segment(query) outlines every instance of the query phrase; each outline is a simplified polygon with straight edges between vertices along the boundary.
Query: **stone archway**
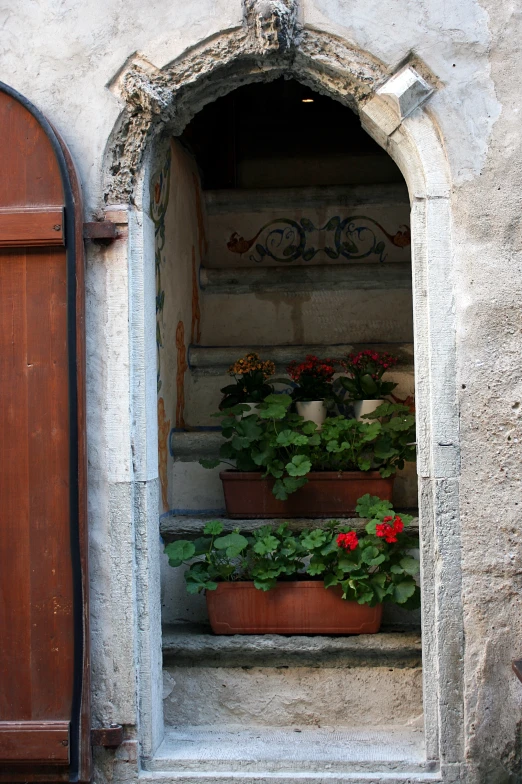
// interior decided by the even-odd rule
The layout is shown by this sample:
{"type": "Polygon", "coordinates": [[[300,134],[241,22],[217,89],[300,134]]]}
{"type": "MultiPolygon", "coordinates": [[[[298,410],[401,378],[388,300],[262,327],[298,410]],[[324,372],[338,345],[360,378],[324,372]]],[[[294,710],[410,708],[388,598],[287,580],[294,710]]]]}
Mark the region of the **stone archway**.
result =
{"type": "MultiPolygon", "coordinates": [[[[107,146],[105,196],[108,211],[122,204],[135,204],[129,215],[131,247],[129,254],[130,306],[131,398],[135,400],[150,383],[151,372],[143,346],[153,325],[146,321],[154,288],[146,283],[154,264],[147,247],[148,162],[155,141],[165,133],[178,135],[194,114],[206,104],[244,84],[288,75],[347,105],[359,114],[363,126],[399,165],[408,186],[412,210],[412,253],[418,431],[418,464],[422,552],[424,700],[427,756],[446,767],[463,762],[463,711],[462,678],[463,636],[458,492],[459,480],[459,442],[455,363],[455,330],[451,268],[449,172],[438,130],[424,104],[434,89],[420,74],[422,64],[407,64],[391,75],[383,63],[332,35],[299,26],[295,0],[245,0],[243,26],[202,43],[159,71],[138,56],[127,63],[111,86],[126,103],[107,146]]],[[[156,663],[143,674],[139,685],[143,754],[152,755],[161,735],[158,677],[159,622],[154,611],[150,609],[151,622],[145,629],[142,615],[135,623],[135,636],[144,661],[156,663]]],[[[138,606],[152,606],[150,576],[157,573],[155,528],[157,517],[155,513],[144,523],[135,557],[138,564],[136,590],[138,606]]],[[[158,428],[155,407],[137,402],[133,420],[138,439],[153,441],[158,428]]]]}
{"type": "MultiPolygon", "coordinates": [[[[109,86],[126,104],[114,128],[106,153],[105,200],[109,203],[124,204],[135,192],[135,182],[145,151],[153,138],[166,129],[173,135],[179,135],[192,117],[207,103],[253,81],[268,81],[288,74],[314,89],[347,105],[359,114],[391,75],[385,65],[369,54],[328,33],[302,28],[298,23],[298,0],[244,0],[243,26],[199,44],[160,70],[139,56],[131,58],[109,86]]],[[[408,69],[407,76],[381,94],[389,103],[389,112],[399,112],[399,123],[431,94],[432,89],[419,74],[408,69]]],[[[391,133],[392,117],[387,120],[386,134],[391,133]]]]}

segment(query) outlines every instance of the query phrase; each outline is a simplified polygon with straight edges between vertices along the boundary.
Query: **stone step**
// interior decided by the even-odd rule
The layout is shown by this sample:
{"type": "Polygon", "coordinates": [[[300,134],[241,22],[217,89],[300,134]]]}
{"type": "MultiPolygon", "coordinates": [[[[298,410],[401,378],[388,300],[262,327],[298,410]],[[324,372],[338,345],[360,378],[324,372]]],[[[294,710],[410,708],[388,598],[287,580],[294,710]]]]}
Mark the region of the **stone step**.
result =
{"type": "Polygon", "coordinates": [[[205,295],[229,294],[234,295],[257,292],[269,292],[294,293],[298,292],[344,290],[372,290],[385,289],[389,291],[400,289],[411,289],[412,285],[411,265],[408,261],[388,264],[351,263],[347,264],[282,267],[244,267],[200,268],[200,286],[205,295]]]}
{"type": "MultiPolygon", "coordinates": [[[[291,530],[296,532],[312,528],[319,528],[325,525],[328,521],[322,518],[307,518],[286,520],[282,519],[232,519],[219,515],[180,515],[167,513],[160,518],[160,532],[163,539],[166,543],[182,539],[187,539],[199,537],[204,527],[209,521],[219,519],[223,526],[225,533],[238,529],[247,536],[254,530],[265,525],[279,525],[286,522],[291,530]]],[[[362,531],[368,520],[357,518],[343,518],[343,524],[362,531]]],[[[419,524],[418,517],[415,517],[408,529],[413,535],[418,534],[419,524]]],[[[401,510],[411,514],[416,514],[418,510],[401,510]]]]}
{"type": "Polygon", "coordinates": [[[189,462],[197,462],[201,459],[213,459],[219,457],[219,449],[223,441],[221,434],[220,427],[213,430],[208,429],[189,431],[178,431],[172,430],[169,436],[169,445],[170,453],[174,461],[189,462]]]}
{"type": "Polygon", "coordinates": [[[370,729],[341,730],[343,729],[294,726],[279,729],[235,727],[231,726],[214,729],[206,727],[178,727],[166,729],[165,739],[152,759],[143,761],[143,781],[153,781],[210,784],[217,781],[221,782],[259,784],[266,782],[281,784],[310,784],[346,782],[372,784],[407,784],[442,781],[436,763],[425,759],[423,733],[419,728],[378,725],[370,729]]]}
{"type": "Polygon", "coordinates": [[[252,351],[257,352],[263,360],[271,360],[276,364],[276,373],[284,373],[290,362],[294,360],[301,361],[309,354],[313,354],[322,358],[341,359],[349,353],[367,349],[371,349],[380,352],[388,352],[398,357],[399,363],[390,374],[390,380],[397,373],[413,373],[413,365],[414,349],[412,341],[411,342],[359,343],[274,345],[234,345],[220,346],[190,345],[188,352],[188,361],[189,367],[192,371],[202,375],[221,375],[226,374],[229,367],[239,358],[252,351]]]}
{"type": "Polygon", "coordinates": [[[319,289],[300,291],[259,290],[237,294],[221,292],[210,296],[202,295],[201,310],[201,344],[219,346],[247,343],[261,345],[273,345],[281,343],[298,344],[354,343],[409,342],[413,340],[413,311],[411,290],[406,288],[362,290],[335,287],[328,290],[319,289]]]}
{"type": "Polygon", "coordinates": [[[419,721],[422,713],[421,639],[418,631],[347,637],[260,635],[215,636],[211,634],[189,634],[166,628],[164,639],[164,717],[167,725],[200,725],[204,723],[217,727],[229,724],[260,727],[312,726],[360,727],[394,723],[403,724],[419,721]]]}
{"type": "Polygon", "coordinates": [[[209,216],[234,213],[243,214],[246,207],[256,212],[268,209],[307,209],[318,204],[324,207],[345,206],[359,207],[382,206],[390,207],[401,204],[408,209],[410,204],[408,190],[404,183],[383,183],[368,185],[364,184],[356,185],[302,186],[290,188],[221,189],[217,190],[208,189],[204,191],[205,206],[209,216]]]}
{"type": "Polygon", "coordinates": [[[165,667],[190,667],[201,666],[213,668],[222,667],[232,668],[247,667],[290,667],[331,668],[358,667],[383,667],[404,668],[421,666],[422,648],[420,633],[416,631],[331,637],[322,635],[310,636],[298,635],[294,636],[273,634],[257,635],[215,635],[210,632],[186,631],[186,626],[171,625],[163,628],[163,663],[165,667]]]}

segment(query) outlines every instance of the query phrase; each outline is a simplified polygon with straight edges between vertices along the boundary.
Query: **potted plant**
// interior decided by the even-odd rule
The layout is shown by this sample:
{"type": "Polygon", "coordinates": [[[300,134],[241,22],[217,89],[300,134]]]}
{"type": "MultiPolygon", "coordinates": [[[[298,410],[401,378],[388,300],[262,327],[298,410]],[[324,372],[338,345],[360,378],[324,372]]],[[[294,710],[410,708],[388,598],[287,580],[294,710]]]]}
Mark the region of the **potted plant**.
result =
{"type": "Polygon", "coordinates": [[[219,391],[224,395],[219,405],[219,410],[227,410],[239,404],[247,405],[244,411],[254,409],[258,403],[274,391],[273,386],[268,381],[273,375],[275,371],[275,364],[270,360],[262,361],[256,352],[250,352],[235,362],[228,370],[228,375],[235,377],[235,383],[226,386],[219,391]]]}
{"type": "Polygon", "coordinates": [[[194,541],[181,540],[167,545],[165,551],[172,567],[188,566],[185,573],[187,591],[191,594],[205,591],[211,627],[216,634],[248,634],[271,633],[296,634],[335,634],[376,633],[380,628],[383,602],[393,602],[409,609],[420,606],[420,594],[415,578],[419,570],[419,561],[409,553],[419,545],[404,531],[412,517],[395,513],[390,502],[368,495],[358,499],[357,511],[360,516],[369,520],[363,532],[344,526],[338,521],[331,521],[325,527],[293,533],[286,524],[260,527],[247,537],[237,530],[224,536],[222,522],[212,521],[205,526],[202,536],[194,541]]]}
{"type": "Polygon", "coordinates": [[[348,392],[349,398],[353,402],[355,417],[359,419],[367,414],[371,413],[384,402],[384,398],[396,388],[397,384],[392,382],[382,380],[383,374],[397,364],[397,358],[387,353],[370,350],[363,350],[357,353],[350,354],[339,363],[349,376],[341,376],[338,380],[340,385],[348,392]]]}
{"type": "Polygon", "coordinates": [[[357,498],[368,493],[391,501],[395,471],[404,467],[404,461],[415,460],[415,418],[406,406],[389,403],[382,404],[365,422],[336,416],[326,419],[321,429],[291,411],[292,398],[285,394],[267,396],[256,410],[242,419],[235,418],[245,406],[232,407],[222,422],[222,435],[226,439],[220,449],[220,459],[199,461],[204,467],[213,468],[221,462],[233,461],[231,469],[221,472],[228,516],[234,518],[301,517],[347,517],[353,515],[357,498]]]}
{"type": "Polygon", "coordinates": [[[320,359],[314,355],[307,355],[304,361],[300,363],[296,361],[291,362],[287,369],[289,375],[295,385],[291,395],[296,404],[297,413],[307,421],[315,422],[318,428],[322,426],[327,414],[325,401],[333,396],[332,385],[335,369],[335,361],[330,359],[320,359]]]}

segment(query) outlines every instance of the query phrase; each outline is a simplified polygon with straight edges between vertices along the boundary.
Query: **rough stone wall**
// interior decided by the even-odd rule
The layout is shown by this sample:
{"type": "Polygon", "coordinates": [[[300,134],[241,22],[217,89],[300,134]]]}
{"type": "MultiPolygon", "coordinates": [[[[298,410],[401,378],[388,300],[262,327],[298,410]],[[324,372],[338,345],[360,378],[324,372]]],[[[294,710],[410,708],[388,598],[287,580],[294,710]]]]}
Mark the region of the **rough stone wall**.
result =
{"type": "MultiPolygon", "coordinates": [[[[464,0],[460,3],[362,0],[306,0],[300,10],[300,24],[342,37],[374,57],[361,57],[360,71],[370,74],[375,64],[390,72],[407,56],[420,59],[438,86],[428,109],[439,129],[451,170],[455,306],[458,329],[457,360],[460,405],[462,558],[465,629],[465,747],[469,784],[505,784],[520,781],[522,687],[510,672],[510,660],[521,653],[522,627],[519,605],[522,550],[520,532],[520,419],[522,388],[520,369],[521,234],[519,225],[522,178],[519,71],[522,25],[518,4],[496,0],[464,0]]],[[[88,217],[104,207],[104,151],[124,101],[109,85],[127,60],[139,52],[146,68],[160,69],[186,49],[241,24],[242,10],[239,0],[158,1],[147,10],[140,0],[66,0],[62,2],[22,0],[1,9],[0,73],[2,80],[21,92],[42,109],[69,144],[83,183],[88,217]]],[[[132,463],[130,391],[123,370],[138,360],[125,352],[129,313],[110,310],[116,292],[126,297],[125,262],[113,267],[111,252],[90,252],[88,269],[90,514],[93,533],[93,631],[94,713],[98,720],[135,723],[134,641],[127,639],[134,594],[126,590],[123,597],[110,584],[119,582],[116,565],[128,561],[132,573],[133,502],[125,496],[133,477],[145,482],[157,476],[152,456],[150,466],[132,463]],[[109,537],[107,519],[120,520],[109,537]]],[[[140,120],[128,117],[115,135],[119,139],[140,120]]],[[[151,98],[152,111],[161,111],[161,92],[151,98]]],[[[283,39],[295,20],[281,25],[283,39]]],[[[268,30],[263,40],[268,48],[274,35],[268,30]]],[[[130,194],[124,188],[113,192],[122,197],[130,194]]],[[[118,148],[111,164],[117,169],[118,148]]],[[[314,53],[327,59],[333,52],[314,53]]]]}

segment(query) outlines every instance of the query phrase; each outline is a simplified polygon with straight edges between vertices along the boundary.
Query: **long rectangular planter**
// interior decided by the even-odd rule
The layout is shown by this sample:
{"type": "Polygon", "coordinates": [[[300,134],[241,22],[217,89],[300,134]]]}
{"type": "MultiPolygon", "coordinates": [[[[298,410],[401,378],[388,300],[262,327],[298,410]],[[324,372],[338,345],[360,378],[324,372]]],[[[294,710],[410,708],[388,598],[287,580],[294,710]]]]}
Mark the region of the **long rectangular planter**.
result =
{"type": "Polygon", "coordinates": [[[253,582],[220,583],[215,591],[206,591],[206,599],[211,627],[216,634],[371,634],[379,631],[382,615],[382,605],[371,607],[342,599],[342,592],[339,586],[326,589],[321,581],[283,581],[267,592],[256,589],[253,582]]]}
{"type": "Polygon", "coordinates": [[[308,482],[284,501],[276,499],[272,492],[274,479],[263,479],[262,474],[255,472],[242,472],[230,470],[219,472],[223,485],[227,513],[230,518],[281,518],[310,517],[329,518],[350,517],[355,515],[355,508],[358,498],[368,493],[384,500],[392,500],[394,477],[382,478],[379,472],[311,472],[308,476],[308,482]]]}

